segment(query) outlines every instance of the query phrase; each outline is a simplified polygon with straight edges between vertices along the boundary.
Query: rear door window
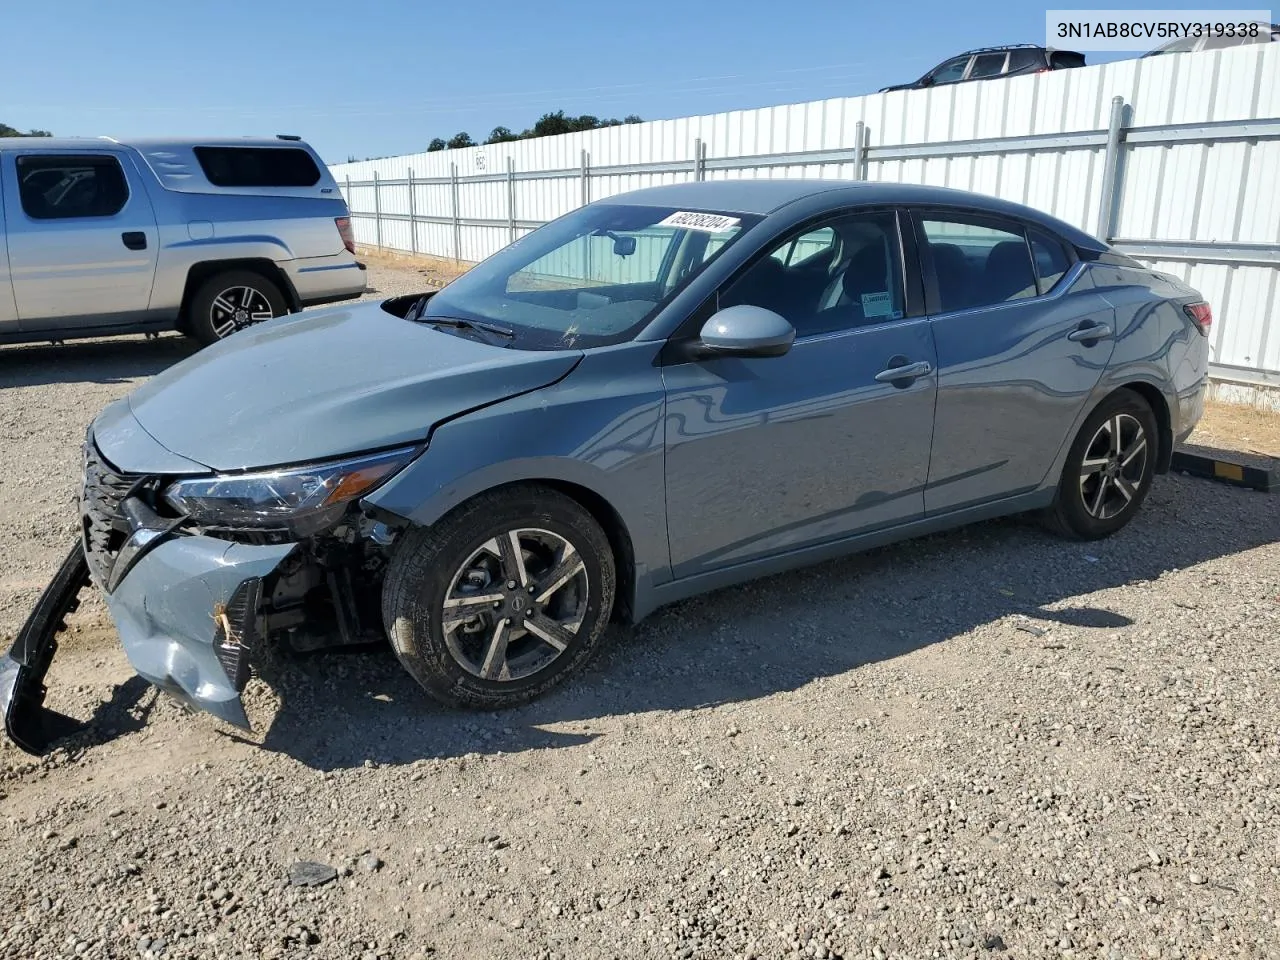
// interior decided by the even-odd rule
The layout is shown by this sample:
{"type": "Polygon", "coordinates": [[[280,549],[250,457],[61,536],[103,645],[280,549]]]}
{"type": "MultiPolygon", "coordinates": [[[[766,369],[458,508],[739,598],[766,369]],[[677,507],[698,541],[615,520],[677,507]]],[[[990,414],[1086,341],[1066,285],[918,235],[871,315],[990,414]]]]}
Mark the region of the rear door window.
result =
{"type": "Polygon", "coordinates": [[[1008,72],[1012,73],[1017,71],[1046,66],[1044,55],[1039,49],[1016,49],[1009,52],[1008,72]]]}
{"type": "Polygon", "coordinates": [[[940,311],[945,312],[976,308],[1037,296],[1039,291],[1025,235],[1020,225],[986,218],[971,219],[965,216],[925,215],[919,222],[930,253],[937,284],[940,311]]]}
{"type": "Polygon", "coordinates": [[[967,79],[977,79],[997,76],[1004,72],[1005,63],[1007,58],[1007,53],[995,53],[981,54],[975,57],[973,65],[967,79]]]}
{"type": "Polygon", "coordinates": [[[316,185],[322,175],[309,152],[298,148],[272,147],[223,147],[197,146],[192,149],[209,182],[217,187],[304,187],[316,185]]]}
{"type": "Polygon", "coordinates": [[[34,219],[102,218],[113,216],[122,210],[129,197],[127,182],[118,159],[111,155],[23,155],[18,157],[16,165],[21,205],[26,215],[34,219]]]}

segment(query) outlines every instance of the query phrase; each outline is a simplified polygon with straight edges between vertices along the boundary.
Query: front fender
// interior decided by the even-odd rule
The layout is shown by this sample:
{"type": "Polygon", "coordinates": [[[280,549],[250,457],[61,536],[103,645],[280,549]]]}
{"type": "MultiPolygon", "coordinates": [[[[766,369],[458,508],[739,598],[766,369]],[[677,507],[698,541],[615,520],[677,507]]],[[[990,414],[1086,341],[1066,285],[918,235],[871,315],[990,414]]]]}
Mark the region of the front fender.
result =
{"type": "Polygon", "coordinates": [[[548,481],[580,487],[609,504],[621,519],[633,548],[638,591],[670,580],[670,557],[666,533],[663,440],[665,397],[659,368],[635,359],[634,352],[653,353],[655,345],[632,343],[589,353],[571,374],[557,384],[480,409],[434,429],[426,453],[363,501],[366,507],[426,527],[479,493],[516,482],[548,481]]]}

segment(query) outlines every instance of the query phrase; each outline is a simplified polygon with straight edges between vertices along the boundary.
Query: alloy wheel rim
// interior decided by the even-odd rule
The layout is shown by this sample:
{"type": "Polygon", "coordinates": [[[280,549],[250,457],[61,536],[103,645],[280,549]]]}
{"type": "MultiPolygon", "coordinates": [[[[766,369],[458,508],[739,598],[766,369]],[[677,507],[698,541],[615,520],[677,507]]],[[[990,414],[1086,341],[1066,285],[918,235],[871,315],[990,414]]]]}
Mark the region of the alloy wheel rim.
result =
{"type": "Polygon", "coordinates": [[[1149,451],[1148,438],[1140,421],[1128,414],[1120,413],[1109,418],[1101,424],[1086,448],[1080,475],[1080,490],[1085,509],[1096,520],[1110,520],[1127,510],[1135,501],[1145,473],[1149,451]]]}
{"type": "Polygon", "coordinates": [[[516,528],[492,537],[473,551],[452,577],[441,611],[441,629],[451,656],[468,674],[494,682],[516,682],[546,669],[566,651],[576,638],[584,622],[590,597],[590,584],[583,558],[565,537],[541,528],[516,528]]]}
{"type": "Polygon", "coordinates": [[[270,302],[261,291],[249,286],[238,286],[225,289],[215,297],[210,308],[210,320],[213,331],[219,339],[224,338],[237,330],[254,323],[272,319],[274,315],[270,302]]]}

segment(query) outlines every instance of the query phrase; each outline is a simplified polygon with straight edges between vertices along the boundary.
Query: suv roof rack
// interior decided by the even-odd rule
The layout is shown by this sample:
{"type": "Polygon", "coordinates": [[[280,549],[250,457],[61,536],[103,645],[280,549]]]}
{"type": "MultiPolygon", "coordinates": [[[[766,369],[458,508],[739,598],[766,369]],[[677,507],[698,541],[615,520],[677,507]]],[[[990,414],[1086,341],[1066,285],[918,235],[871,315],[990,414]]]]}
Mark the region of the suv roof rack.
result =
{"type": "Polygon", "coordinates": [[[964,52],[960,55],[974,54],[988,52],[1004,51],[1014,49],[1047,49],[1038,44],[1024,43],[1013,43],[973,49],[964,52]]]}
{"type": "Polygon", "coordinates": [[[301,141],[301,136],[288,134],[277,134],[276,137],[281,140],[288,141],[301,141]]]}

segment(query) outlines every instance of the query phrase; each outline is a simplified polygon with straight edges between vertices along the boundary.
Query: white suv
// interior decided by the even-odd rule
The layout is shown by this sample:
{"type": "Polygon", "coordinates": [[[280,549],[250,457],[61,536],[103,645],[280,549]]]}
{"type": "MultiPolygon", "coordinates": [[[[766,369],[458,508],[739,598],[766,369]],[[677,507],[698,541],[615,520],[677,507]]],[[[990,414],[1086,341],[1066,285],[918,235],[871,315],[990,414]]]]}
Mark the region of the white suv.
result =
{"type": "Polygon", "coordinates": [[[0,138],[0,343],[50,341],[177,328],[207,344],[250,324],[311,305],[358,297],[366,288],[364,266],[356,261],[347,205],[329,171],[310,146],[296,138],[169,141],[31,138],[0,138]]]}

